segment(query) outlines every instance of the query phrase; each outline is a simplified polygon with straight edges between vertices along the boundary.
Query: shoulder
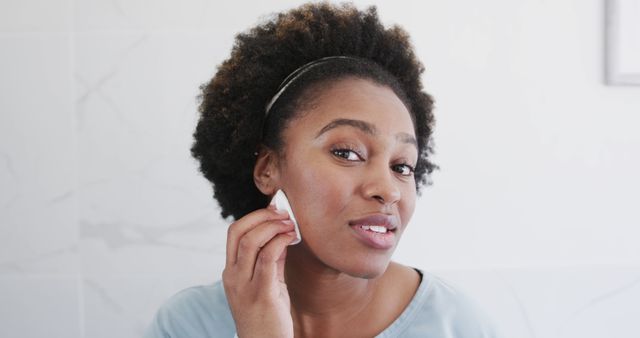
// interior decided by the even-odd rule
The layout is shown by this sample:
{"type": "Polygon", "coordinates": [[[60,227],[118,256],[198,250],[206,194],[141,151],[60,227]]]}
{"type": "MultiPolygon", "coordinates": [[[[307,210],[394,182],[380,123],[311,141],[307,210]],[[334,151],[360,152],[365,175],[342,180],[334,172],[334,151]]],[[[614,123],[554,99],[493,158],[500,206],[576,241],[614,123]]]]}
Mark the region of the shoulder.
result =
{"type": "Polygon", "coordinates": [[[197,337],[226,336],[233,337],[235,330],[235,326],[226,298],[222,282],[219,281],[211,285],[191,287],[181,291],[169,298],[158,310],[144,337],[149,338],[197,337]]]}
{"type": "Polygon", "coordinates": [[[423,275],[421,284],[407,310],[407,324],[402,330],[402,337],[422,337],[427,336],[453,338],[496,338],[501,337],[492,320],[479,305],[476,301],[454,284],[429,272],[421,271],[423,275]]]}

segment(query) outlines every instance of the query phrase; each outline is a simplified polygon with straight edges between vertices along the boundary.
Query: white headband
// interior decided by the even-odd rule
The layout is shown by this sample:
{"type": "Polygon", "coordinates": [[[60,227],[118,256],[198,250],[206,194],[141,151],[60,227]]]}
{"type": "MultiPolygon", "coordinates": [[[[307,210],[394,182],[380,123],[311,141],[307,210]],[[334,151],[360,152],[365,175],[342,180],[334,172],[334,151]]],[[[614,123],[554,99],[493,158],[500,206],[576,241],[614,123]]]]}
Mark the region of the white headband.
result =
{"type": "Polygon", "coordinates": [[[317,66],[328,62],[333,60],[340,59],[344,59],[359,60],[355,57],[347,56],[328,56],[307,63],[299,67],[286,77],[280,85],[275,95],[271,99],[266,106],[265,111],[265,117],[268,116],[270,110],[277,100],[290,85],[297,79],[302,75],[307,72],[311,69],[317,66]]]}

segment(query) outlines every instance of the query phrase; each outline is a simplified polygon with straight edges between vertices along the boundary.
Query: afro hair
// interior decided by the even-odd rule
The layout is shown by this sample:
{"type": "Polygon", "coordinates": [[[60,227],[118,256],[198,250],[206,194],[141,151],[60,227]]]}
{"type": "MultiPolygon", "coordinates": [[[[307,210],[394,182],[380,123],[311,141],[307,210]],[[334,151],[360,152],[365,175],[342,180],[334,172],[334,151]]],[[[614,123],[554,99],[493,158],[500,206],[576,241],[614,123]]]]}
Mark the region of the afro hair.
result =
{"type": "Polygon", "coordinates": [[[406,105],[414,122],[419,154],[414,176],[418,194],[422,185],[431,183],[429,175],[438,167],[429,160],[433,150],[432,132],[434,125],[432,97],[424,92],[420,77],[425,69],[415,56],[407,33],[397,25],[387,28],[380,22],[375,6],[361,12],[351,4],[334,5],[325,2],[306,4],[292,10],[274,15],[264,22],[246,32],[237,35],[230,57],[221,64],[211,81],[201,86],[200,117],[194,133],[194,141],[191,151],[193,157],[199,161],[201,173],[213,184],[214,198],[219,202],[223,219],[231,215],[236,220],[250,212],[267,206],[269,199],[257,189],[252,178],[256,159],[254,154],[260,143],[277,150],[281,147],[279,135],[299,106],[308,100],[307,90],[318,83],[350,76],[366,78],[391,87],[406,105]],[[330,70],[310,75],[311,80],[297,81],[293,89],[288,88],[271,110],[267,120],[264,108],[276,92],[284,79],[300,66],[328,56],[348,56],[364,62],[339,62],[330,70]]]}

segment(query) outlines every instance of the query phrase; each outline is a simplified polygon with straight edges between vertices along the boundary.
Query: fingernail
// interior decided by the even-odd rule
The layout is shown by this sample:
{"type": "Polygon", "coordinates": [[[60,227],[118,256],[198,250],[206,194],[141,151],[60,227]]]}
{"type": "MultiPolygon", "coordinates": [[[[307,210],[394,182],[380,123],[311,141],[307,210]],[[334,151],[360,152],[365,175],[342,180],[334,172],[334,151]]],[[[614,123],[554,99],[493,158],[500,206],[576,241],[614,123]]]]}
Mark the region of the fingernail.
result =
{"type": "Polygon", "coordinates": [[[291,231],[293,232],[289,232],[288,234],[291,238],[290,244],[291,243],[297,240],[297,235],[295,231],[291,231]]]}
{"type": "Polygon", "coordinates": [[[281,215],[285,215],[289,213],[285,210],[277,209],[275,210],[276,212],[277,213],[281,215]]]}
{"type": "Polygon", "coordinates": [[[289,226],[293,226],[294,225],[293,221],[292,221],[288,219],[287,220],[283,220],[282,222],[287,225],[289,226]]]}

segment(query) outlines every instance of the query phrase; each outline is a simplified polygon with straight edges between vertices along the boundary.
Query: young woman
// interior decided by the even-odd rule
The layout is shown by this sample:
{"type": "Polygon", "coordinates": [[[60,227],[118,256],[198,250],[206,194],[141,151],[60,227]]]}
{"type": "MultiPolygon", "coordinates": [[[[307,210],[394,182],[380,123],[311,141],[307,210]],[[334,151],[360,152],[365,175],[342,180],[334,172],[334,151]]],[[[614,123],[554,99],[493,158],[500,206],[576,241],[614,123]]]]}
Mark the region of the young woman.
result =
{"type": "Polygon", "coordinates": [[[309,4],[279,15],[237,37],[230,58],[224,61],[210,83],[204,86],[192,154],[200,162],[202,174],[213,183],[214,196],[222,208],[222,216],[236,219],[228,230],[226,264],[221,281],[212,285],[190,288],[172,297],[159,311],[146,337],[382,337],[495,337],[494,329],[468,298],[432,274],[389,261],[412,216],[418,191],[436,167],[431,161],[433,120],[431,96],[422,91],[420,76],[424,68],[415,56],[406,32],[398,27],[386,28],[379,21],[375,7],[361,12],[351,5],[309,4]],[[290,246],[295,237],[294,225],[288,214],[277,210],[269,202],[278,189],[283,191],[289,199],[303,242],[290,246]]]}

